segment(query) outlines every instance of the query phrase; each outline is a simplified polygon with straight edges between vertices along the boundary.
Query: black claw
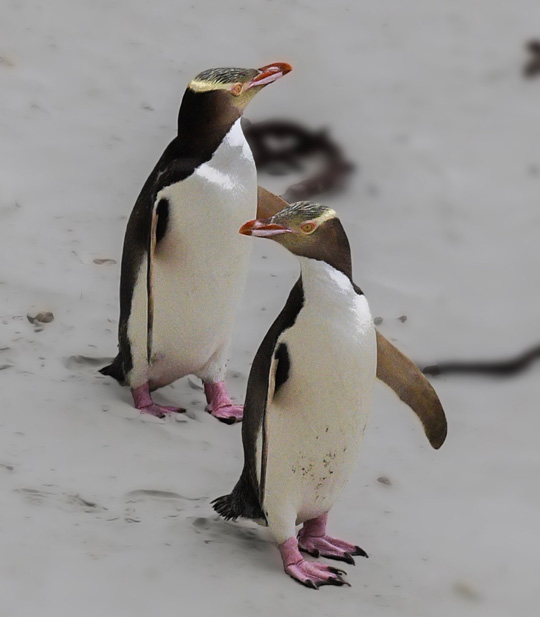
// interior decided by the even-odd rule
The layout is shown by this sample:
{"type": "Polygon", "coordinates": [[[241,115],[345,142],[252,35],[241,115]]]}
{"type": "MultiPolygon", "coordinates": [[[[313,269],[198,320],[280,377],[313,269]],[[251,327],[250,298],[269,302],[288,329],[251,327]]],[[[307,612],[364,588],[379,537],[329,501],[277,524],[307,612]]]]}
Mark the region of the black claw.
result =
{"type": "Polygon", "coordinates": [[[330,567],[327,569],[334,574],[338,575],[336,576],[347,575],[347,572],[338,568],[330,567]]]}
{"type": "Polygon", "coordinates": [[[322,553],[322,557],[323,557],[337,561],[342,561],[347,563],[351,565],[355,565],[355,561],[350,553],[346,552],[341,556],[339,556],[327,554],[322,553]]]}
{"type": "Polygon", "coordinates": [[[305,553],[316,558],[318,558],[320,555],[320,551],[317,549],[316,548],[313,552],[306,549],[299,545],[299,549],[300,551],[305,553]]]}
{"type": "Polygon", "coordinates": [[[330,578],[324,581],[319,584],[321,586],[325,585],[340,586],[347,585],[345,586],[350,586],[350,584],[345,581],[345,580],[338,576],[334,578],[330,578]]]}
{"type": "Polygon", "coordinates": [[[309,579],[303,580],[303,581],[289,574],[290,578],[291,578],[297,583],[302,585],[303,586],[313,589],[318,590],[318,589],[317,585],[313,581],[309,579]]]}
{"type": "Polygon", "coordinates": [[[369,556],[361,547],[357,546],[355,546],[355,550],[351,553],[351,555],[360,556],[367,558],[369,558],[369,556]]]}
{"type": "Polygon", "coordinates": [[[229,425],[235,424],[238,420],[234,417],[223,418],[215,416],[214,415],[211,410],[207,407],[205,410],[211,415],[221,422],[226,424],[229,425]]]}
{"type": "Polygon", "coordinates": [[[234,417],[231,417],[227,418],[216,418],[220,421],[228,425],[231,425],[236,423],[236,419],[234,417]]]}
{"type": "Polygon", "coordinates": [[[310,588],[310,589],[319,590],[320,587],[324,585],[341,586],[352,586],[348,582],[341,578],[340,574],[347,574],[340,570],[334,568],[330,568],[330,571],[336,575],[336,576],[317,583],[310,579],[303,580],[303,581],[291,576],[295,581],[303,586],[310,588]]]}

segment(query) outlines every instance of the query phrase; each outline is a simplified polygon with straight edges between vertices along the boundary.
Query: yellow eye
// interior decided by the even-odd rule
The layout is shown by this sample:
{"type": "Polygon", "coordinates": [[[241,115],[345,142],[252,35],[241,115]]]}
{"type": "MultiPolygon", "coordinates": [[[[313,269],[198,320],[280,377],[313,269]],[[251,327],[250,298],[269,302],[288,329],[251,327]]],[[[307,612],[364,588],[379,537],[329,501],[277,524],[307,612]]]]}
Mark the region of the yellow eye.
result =
{"type": "Polygon", "coordinates": [[[317,226],[314,222],[304,222],[300,227],[301,231],[306,234],[310,234],[314,232],[317,226]]]}
{"type": "Polygon", "coordinates": [[[240,82],[238,82],[231,87],[231,93],[235,96],[239,96],[242,92],[243,88],[243,84],[240,82]]]}

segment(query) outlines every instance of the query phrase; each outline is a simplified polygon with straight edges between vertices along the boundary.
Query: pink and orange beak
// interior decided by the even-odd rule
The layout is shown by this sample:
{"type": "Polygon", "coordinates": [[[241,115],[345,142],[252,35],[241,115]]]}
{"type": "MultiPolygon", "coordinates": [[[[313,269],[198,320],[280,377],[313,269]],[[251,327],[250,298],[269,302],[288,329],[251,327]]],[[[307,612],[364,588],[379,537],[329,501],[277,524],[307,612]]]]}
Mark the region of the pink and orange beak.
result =
{"type": "Polygon", "coordinates": [[[240,228],[239,233],[244,235],[262,237],[270,237],[288,233],[296,233],[292,229],[275,223],[271,223],[266,220],[255,219],[247,222],[240,228]]]}
{"type": "Polygon", "coordinates": [[[247,89],[253,87],[266,85],[275,81],[288,73],[292,70],[292,66],[290,64],[282,62],[278,62],[256,69],[260,72],[249,82],[247,89]]]}

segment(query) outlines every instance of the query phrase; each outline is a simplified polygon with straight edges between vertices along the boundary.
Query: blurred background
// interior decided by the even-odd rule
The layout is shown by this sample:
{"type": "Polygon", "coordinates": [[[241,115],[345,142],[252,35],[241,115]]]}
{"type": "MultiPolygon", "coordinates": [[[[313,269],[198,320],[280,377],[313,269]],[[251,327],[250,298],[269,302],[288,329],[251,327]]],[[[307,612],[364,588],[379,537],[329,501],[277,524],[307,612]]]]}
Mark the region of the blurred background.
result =
{"type": "MultiPolygon", "coordinates": [[[[379,388],[359,470],[335,510],[335,525],[374,555],[355,569],[352,589],[306,592],[284,577],[263,531],[254,532],[256,550],[234,527],[216,522],[206,501],[232,487],[242,463],[238,428],[217,427],[202,412],[202,398],[184,379],[171,398],[196,397],[185,423],[143,423],[129,410],[127,393],[94,374],[102,358],[115,355],[120,257],[126,221],[142,184],[174,133],[180,100],[188,81],[203,69],[218,66],[254,67],[285,60],[295,69],[250,104],[245,115],[254,122],[276,118],[300,122],[311,130],[326,128],[356,168],[346,190],[316,197],[338,211],[353,245],[355,282],[364,290],[383,333],[421,365],[448,359],[508,358],[540,342],[540,76],[523,76],[532,56],[525,44],[540,37],[540,5],[537,0],[381,0],[377,1],[268,0],[216,2],[117,0],[3,0],[0,12],[0,380],[6,403],[2,411],[0,479],[6,481],[2,509],[9,523],[3,572],[7,616],[71,610],[77,614],[134,615],[157,609],[203,616],[226,606],[226,614],[343,615],[389,616],[538,615],[540,610],[540,452],[540,364],[508,379],[442,376],[433,381],[449,417],[449,439],[440,452],[432,452],[415,421],[384,388],[379,388]],[[146,482],[171,488],[186,481],[183,465],[202,469],[196,487],[214,549],[201,542],[191,506],[179,510],[179,519],[160,536],[167,557],[149,548],[162,504],[140,513],[137,533],[128,525],[101,532],[104,517],[76,513],[57,496],[82,490],[127,520],[118,493],[136,489],[135,465],[146,482]],[[27,312],[50,309],[55,319],[40,329],[27,322],[27,312]],[[20,493],[22,488],[56,496],[32,501],[20,493]],[[129,482],[116,471],[131,468],[129,482]],[[73,523],[78,533],[64,532],[73,523]]],[[[242,400],[250,362],[261,338],[281,307],[298,272],[294,259],[270,243],[254,242],[252,269],[241,307],[230,367],[233,393],[242,400]]],[[[298,177],[261,174],[259,183],[280,194],[298,177]]]]}

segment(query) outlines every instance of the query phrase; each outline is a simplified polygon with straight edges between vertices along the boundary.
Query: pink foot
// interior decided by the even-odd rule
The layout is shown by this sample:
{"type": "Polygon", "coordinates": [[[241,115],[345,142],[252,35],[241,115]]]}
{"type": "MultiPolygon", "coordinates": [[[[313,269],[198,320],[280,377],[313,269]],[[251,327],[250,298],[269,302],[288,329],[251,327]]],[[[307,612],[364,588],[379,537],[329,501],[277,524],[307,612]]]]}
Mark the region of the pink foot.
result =
{"type": "Polygon", "coordinates": [[[176,413],[182,413],[186,411],[185,409],[171,406],[165,406],[154,403],[151,397],[148,382],[139,387],[131,390],[134,401],[135,407],[143,413],[149,414],[161,418],[165,417],[167,414],[176,413]]]}
{"type": "Polygon", "coordinates": [[[317,590],[322,585],[350,585],[340,576],[347,573],[343,571],[317,562],[309,562],[304,559],[298,549],[298,543],[296,538],[292,537],[278,546],[282,557],[285,571],[289,576],[303,585],[317,590]]]}
{"type": "Polygon", "coordinates": [[[368,557],[367,553],[358,546],[346,542],[326,535],[326,531],[327,513],[314,519],[309,520],[305,522],[303,527],[298,534],[298,545],[301,550],[316,557],[321,556],[332,559],[344,561],[353,565],[355,564],[353,555],[368,557]]]}
{"type": "Polygon", "coordinates": [[[221,421],[228,424],[233,424],[242,420],[243,416],[243,406],[233,404],[229,398],[224,381],[219,382],[204,384],[205,393],[208,405],[206,409],[215,417],[221,421]]]}

